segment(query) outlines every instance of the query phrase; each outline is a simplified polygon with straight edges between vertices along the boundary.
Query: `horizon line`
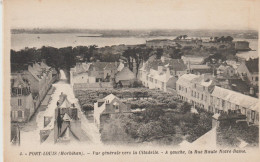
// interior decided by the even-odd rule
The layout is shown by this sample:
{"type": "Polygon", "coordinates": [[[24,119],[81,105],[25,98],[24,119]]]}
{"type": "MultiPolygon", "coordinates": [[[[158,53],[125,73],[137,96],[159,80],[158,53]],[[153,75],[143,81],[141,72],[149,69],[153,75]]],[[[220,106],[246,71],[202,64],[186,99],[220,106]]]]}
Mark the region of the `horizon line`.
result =
{"type": "Polygon", "coordinates": [[[75,28],[65,27],[11,27],[10,30],[22,30],[20,29],[28,30],[32,30],[37,29],[41,30],[45,29],[54,30],[128,30],[132,31],[137,30],[191,30],[195,31],[204,30],[223,31],[227,30],[234,31],[254,31],[258,32],[258,29],[254,29],[250,28],[246,29],[222,29],[216,28],[218,29],[208,28],[195,29],[181,28],[146,28],[148,29],[140,28],[102,28],[81,28],[83,27],[78,28],[74,27],[75,28]]]}

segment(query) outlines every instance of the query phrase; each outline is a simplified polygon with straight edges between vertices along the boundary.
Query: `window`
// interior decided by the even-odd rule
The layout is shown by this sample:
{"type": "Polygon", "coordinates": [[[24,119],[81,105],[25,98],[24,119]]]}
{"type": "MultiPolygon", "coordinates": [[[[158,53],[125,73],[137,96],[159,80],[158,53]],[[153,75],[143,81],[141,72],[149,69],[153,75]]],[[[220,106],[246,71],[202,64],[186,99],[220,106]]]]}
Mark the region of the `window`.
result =
{"type": "Polygon", "coordinates": [[[210,96],[210,102],[213,103],[213,96],[210,96]]]}
{"type": "Polygon", "coordinates": [[[18,88],[18,94],[21,95],[22,93],[22,92],[21,88],[18,88]]]}
{"type": "Polygon", "coordinates": [[[179,90],[181,90],[181,86],[179,84],[179,90]]]}
{"type": "Polygon", "coordinates": [[[196,89],[196,84],[194,86],[196,89]]]}
{"type": "Polygon", "coordinates": [[[18,99],[18,106],[22,106],[22,100],[20,99],[18,99]]]}
{"type": "Polygon", "coordinates": [[[200,95],[198,92],[197,95],[198,100],[200,95]]]}
{"type": "Polygon", "coordinates": [[[207,101],[207,96],[205,94],[205,101],[207,101]]]}
{"type": "Polygon", "coordinates": [[[251,114],[251,119],[254,120],[255,118],[255,111],[252,111],[251,114]]]}
{"type": "Polygon", "coordinates": [[[255,81],[258,81],[258,77],[255,77],[255,81]]]}
{"type": "Polygon", "coordinates": [[[193,89],[191,92],[191,96],[193,96],[193,89]]]}
{"type": "Polygon", "coordinates": [[[155,83],[157,84],[157,79],[155,79],[155,83]]]}
{"type": "Polygon", "coordinates": [[[185,88],[186,94],[187,92],[187,88],[185,88]]]}
{"type": "Polygon", "coordinates": [[[225,102],[226,101],[222,100],[222,107],[225,107],[225,102]]]}
{"type": "Polygon", "coordinates": [[[13,120],[15,117],[15,111],[11,111],[11,116],[13,120]]]}
{"type": "Polygon", "coordinates": [[[201,96],[201,100],[203,100],[203,93],[201,96]]]}
{"type": "Polygon", "coordinates": [[[243,107],[242,110],[242,114],[246,115],[246,108],[243,107]]]}
{"type": "Polygon", "coordinates": [[[203,85],[203,91],[205,91],[205,87],[203,85]]]}
{"type": "Polygon", "coordinates": [[[18,116],[19,118],[23,117],[23,112],[22,111],[18,111],[18,116]]]}
{"type": "Polygon", "coordinates": [[[238,110],[239,109],[239,105],[236,105],[235,108],[235,110],[238,110]]]}

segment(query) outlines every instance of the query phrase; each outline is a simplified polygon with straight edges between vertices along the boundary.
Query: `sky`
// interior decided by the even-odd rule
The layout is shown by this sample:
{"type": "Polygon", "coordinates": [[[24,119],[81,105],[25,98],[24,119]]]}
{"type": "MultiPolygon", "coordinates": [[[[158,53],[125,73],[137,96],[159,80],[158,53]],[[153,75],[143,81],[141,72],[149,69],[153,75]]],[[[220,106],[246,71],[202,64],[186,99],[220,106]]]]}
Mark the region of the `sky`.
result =
{"type": "Polygon", "coordinates": [[[259,20],[257,19],[257,15],[260,15],[257,10],[260,1],[256,0],[172,0],[83,0],[8,0],[5,5],[5,9],[6,21],[9,21],[11,28],[76,28],[99,29],[247,29],[258,29],[259,20]]]}

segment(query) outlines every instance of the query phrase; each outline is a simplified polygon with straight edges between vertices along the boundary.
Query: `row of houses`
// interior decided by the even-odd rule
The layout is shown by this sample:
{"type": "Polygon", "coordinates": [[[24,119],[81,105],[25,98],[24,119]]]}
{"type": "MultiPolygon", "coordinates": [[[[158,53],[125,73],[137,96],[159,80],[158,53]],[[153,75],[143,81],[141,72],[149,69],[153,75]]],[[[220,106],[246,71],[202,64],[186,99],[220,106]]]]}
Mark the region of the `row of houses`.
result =
{"type": "Polygon", "coordinates": [[[38,62],[40,63],[33,63],[29,65],[27,70],[22,71],[14,73],[11,74],[11,121],[14,122],[25,122],[29,120],[39,106],[41,102],[44,98],[51,86],[53,82],[57,80],[58,78],[58,74],[56,70],[48,66],[43,62],[38,62]]]}
{"type": "Polygon", "coordinates": [[[89,63],[77,63],[75,67],[70,69],[70,83],[74,90],[81,89],[91,89],[89,88],[99,89],[104,88],[109,89],[113,88],[113,83],[118,84],[116,85],[125,87],[129,86],[136,78],[135,74],[126,66],[121,62],[91,62],[89,63]]]}
{"type": "Polygon", "coordinates": [[[249,123],[258,124],[259,120],[259,116],[258,99],[250,96],[217,86],[215,80],[210,76],[204,75],[184,74],[177,80],[176,84],[177,96],[182,100],[190,103],[195,106],[206,110],[210,112],[217,113],[228,113],[229,111],[233,111],[240,112],[246,116],[249,123]]]}
{"type": "Polygon", "coordinates": [[[200,64],[204,61],[200,59],[198,63],[196,59],[192,65],[190,61],[188,61],[193,59],[188,56],[184,57],[186,58],[180,59],[172,59],[162,56],[161,59],[154,59],[150,58],[147,62],[143,63],[142,67],[139,69],[138,76],[139,79],[145,87],[147,87],[150,89],[158,89],[166,92],[168,88],[169,89],[176,89],[176,87],[175,83],[180,76],[187,73],[192,73],[199,74],[208,73],[212,72],[211,68],[207,65],[203,64],[200,64]]]}

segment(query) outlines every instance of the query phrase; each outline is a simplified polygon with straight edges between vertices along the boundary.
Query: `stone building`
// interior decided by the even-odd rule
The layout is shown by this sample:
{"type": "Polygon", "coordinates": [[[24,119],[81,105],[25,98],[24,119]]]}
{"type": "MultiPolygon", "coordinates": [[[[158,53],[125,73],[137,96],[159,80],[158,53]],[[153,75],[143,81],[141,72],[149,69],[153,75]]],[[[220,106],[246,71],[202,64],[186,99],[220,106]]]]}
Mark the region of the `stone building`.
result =
{"type": "Polygon", "coordinates": [[[36,108],[34,107],[34,103],[30,87],[30,82],[29,84],[28,80],[23,79],[21,75],[17,75],[17,77],[11,80],[11,121],[14,122],[25,122],[29,120],[34,113],[36,108]]]}
{"type": "Polygon", "coordinates": [[[217,113],[233,111],[238,111],[240,112],[247,117],[247,121],[251,123],[258,124],[259,120],[259,114],[258,99],[250,96],[246,95],[230,90],[221,87],[215,86],[214,89],[211,94],[210,99],[210,103],[212,112],[217,113]]]}
{"type": "Polygon", "coordinates": [[[210,93],[214,87],[215,84],[213,78],[212,80],[211,76],[204,75],[184,74],[184,75],[180,77],[176,83],[177,96],[182,100],[187,102],[191,104],[200,108],[202,108],[208,111],[211,111],[209,103],[210,93]]]}

